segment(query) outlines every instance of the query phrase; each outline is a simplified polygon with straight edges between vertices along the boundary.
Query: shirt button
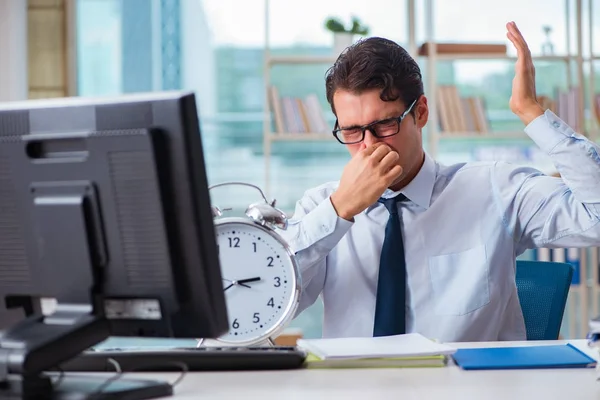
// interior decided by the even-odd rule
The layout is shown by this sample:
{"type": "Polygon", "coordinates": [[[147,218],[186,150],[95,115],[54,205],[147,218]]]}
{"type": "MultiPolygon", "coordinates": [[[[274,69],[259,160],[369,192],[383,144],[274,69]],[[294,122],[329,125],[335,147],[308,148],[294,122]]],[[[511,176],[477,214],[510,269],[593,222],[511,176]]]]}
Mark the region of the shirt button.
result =
{"type": "Polygon", "coordinates": [[[556,121],[555,120],[552,124],[555,128],[559,128],[560,127],[560,123],[556,121]]]}
{"type": "Polygon", "coordinates": [[[321,228],[322,232],[325,233],[329,233],[329,230],[327,225],[322,225],[321,228]]]}

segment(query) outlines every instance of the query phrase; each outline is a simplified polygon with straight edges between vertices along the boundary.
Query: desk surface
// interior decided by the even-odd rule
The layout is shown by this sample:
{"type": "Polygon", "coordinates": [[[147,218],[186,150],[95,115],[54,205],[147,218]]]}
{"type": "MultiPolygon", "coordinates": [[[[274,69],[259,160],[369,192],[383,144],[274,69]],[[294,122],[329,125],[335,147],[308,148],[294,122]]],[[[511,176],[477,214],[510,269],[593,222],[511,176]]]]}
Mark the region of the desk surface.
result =
{"type": "MultiPolygon", "coordinates": [[[[580,369],[479,371],[464,371],[452,364],[444,368],[354,369],[299,370],[246,372],[211,372],[189,373],[175,388],[175,399],[294,399],[311,400],[324,398],[363,399],[369,400],[398,398],[403,400],[416,399],[503,399],[563,399],[567,400],[586,399],[600,399],[600,381],[596,381],[596,371],[592,368],[580,369]]],[[[491,347],[542,344],[564,344],[564,341],[540,342],[457,343],[452,345],[463,348],[487,346],[491,347]]],[[[174,381],[179,375],[175,373],[162,374],[135,374],[136,376],[174,381]]],[[[597,352],[588,348],[585,341],[570,341],[576,346],[598,360],[597,352]]]]}

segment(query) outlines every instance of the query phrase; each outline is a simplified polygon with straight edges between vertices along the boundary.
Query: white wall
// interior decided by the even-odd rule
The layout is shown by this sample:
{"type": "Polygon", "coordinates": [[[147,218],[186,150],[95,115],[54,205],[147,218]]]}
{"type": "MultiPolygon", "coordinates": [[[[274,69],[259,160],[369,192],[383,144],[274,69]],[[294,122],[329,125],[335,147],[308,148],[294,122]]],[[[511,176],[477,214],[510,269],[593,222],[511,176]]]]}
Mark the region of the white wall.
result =
{"type": "Polygon", "coordinates": [[[28,96],[27,50],[27,1],[23,0],[0,0],[0,102],[4,101],[25,100],[28,96]]]}

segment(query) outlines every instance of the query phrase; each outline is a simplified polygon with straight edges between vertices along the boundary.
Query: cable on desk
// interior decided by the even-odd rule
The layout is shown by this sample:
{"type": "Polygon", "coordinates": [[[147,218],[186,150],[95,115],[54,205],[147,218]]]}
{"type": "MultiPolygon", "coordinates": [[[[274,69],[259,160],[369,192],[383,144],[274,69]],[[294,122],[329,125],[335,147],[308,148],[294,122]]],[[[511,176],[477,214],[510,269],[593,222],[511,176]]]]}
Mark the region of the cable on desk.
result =
{"type": "Polygon", "coordinates": [[[108,358],[107,361],[108,362],[112,364],[114,366],[117,373],[122,373],[122,370],[120,365],[116,360],[112,358],[108,358]]]}
{"type": "Polygon", "coordinates": [[[116,371],[115,374],[102,383],[95,392],[91,396],[92,399],[97,396],[101,395],[105,388],[122,377],[124,374],[120,365],[117,361],[111,358],[107,358],[107,362],[113,365],[116,371]]]}
{"type": "Polygon", "coordinates": [[[56,380],[52,382],[53,387],[59,387],[62,382],[64,378],[65,374],[64,370],[59,366],[57,366],[54,369],[59,373],[58,379],[57,377],[56,380]]]}
{"type": "MultiPolygon", "coordinates": [[[[120,364],[112,358],[107,358],[107,362],[113,365],[116,371],[116,374],[103,383],[100,387],[100,389],[95,392],[94,395],[98,394],[108,385],[121,377],[123,374],[120,364]]],[[[53,382],[53,388],[56,389],[60,386],[65,376],[64,370],[58,366],[54,368],[60,373],[58,378],[53,382]]]]}
{"type": "Polygon", "coordinates": [[[172,383],[171,382],[171,386],[175,387],[176,386],[181,382],[189,371],[189,368],[187,364],[182,362],[171,362],[172,365],[181,367],[182,371],[182,372],[176,380],[172,383]]]}
{"type": "MultiPolygon", "coordinates": [[[[96,396],[101,395],[106,388],[112,383],[120,379],[127,373],[139,372],[146,367],[140,367],[132,369],[127,371],[123,371],[120,365],[117,361],[112,358],[108,358],[107,361],[114,366],[116,371],[114,375],[109,378],[103,383],[99,387],[92,395],[92,399],[96,396]]],[[[181,369],[181,373],[177,379],[172,383],[170,384],[173,388],[177,386],[184,378],[189,371],[189,368],[187,364],[182,362],[173,361],[165,364],[165,365],[171,365],[179,367],[181,369]]]]}

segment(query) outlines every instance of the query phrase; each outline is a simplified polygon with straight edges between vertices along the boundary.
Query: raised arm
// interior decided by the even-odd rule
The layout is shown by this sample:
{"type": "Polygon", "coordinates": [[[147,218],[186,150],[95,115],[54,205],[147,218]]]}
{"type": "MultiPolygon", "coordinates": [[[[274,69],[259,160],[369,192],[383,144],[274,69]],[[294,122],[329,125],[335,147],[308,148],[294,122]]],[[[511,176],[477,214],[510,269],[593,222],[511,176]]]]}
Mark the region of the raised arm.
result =
{"type": "Polygon", "coordinates": [[[531,138],[551,159],[561,178],[547,176],[531,168],[516,168],[498,163],[493,171],[495,186],[494,191],[508,227],[521,249],[539,247],[580,247],[600,245],[600,147],[582,135],[578,134],[549,110],[544,111],[537,101],[535,91],[535,70],[530,52],[523,37],[514,23],[509,23],[507,36],[518,51],[510,105],[511,109],[527,125],[525,131],[531,138]]]}

